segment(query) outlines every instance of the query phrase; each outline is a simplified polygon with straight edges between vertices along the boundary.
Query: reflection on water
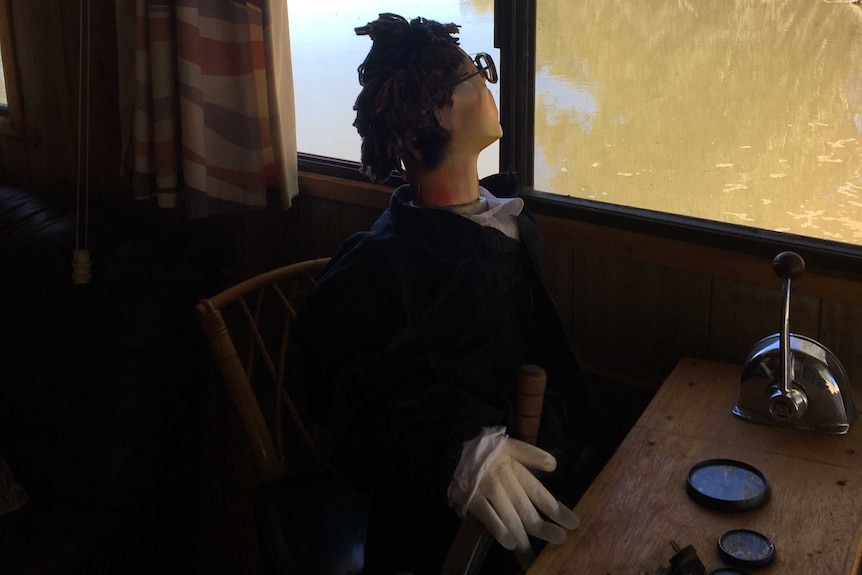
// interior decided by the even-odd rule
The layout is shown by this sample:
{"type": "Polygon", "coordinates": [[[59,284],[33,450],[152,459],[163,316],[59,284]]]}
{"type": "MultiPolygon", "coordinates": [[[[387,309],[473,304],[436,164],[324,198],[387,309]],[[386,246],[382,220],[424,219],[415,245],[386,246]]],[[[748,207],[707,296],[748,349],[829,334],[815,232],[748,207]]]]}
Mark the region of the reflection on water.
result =
{"type": "Polygon", "coordinates": [[[538,2],[536,106],[536,188],[551,192],[853,243],[862,243],[862,8],[836,0],[724,0],[718,3],[693,0],[655,0],[646,5],[628,0],[586,0],[579,2],[538,2]]]}

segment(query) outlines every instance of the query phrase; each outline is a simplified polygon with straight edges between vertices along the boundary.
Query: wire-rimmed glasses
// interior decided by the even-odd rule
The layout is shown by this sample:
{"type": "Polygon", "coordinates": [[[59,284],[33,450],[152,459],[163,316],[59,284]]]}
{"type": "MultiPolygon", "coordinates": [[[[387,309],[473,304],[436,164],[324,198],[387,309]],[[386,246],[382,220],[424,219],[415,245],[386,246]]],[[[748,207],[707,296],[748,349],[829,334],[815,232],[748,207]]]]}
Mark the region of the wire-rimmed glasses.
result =
{"type": "Polygon", "coordinates": [[[475,63],[477,70],[466,75],[453,82],[450,86],[454,86],[467,80],[478,74],[482,74],[488,83],[496,84],[498,80],[498,76],[496,67],[492,58],[488,53],[480,52],[473,57],[473,62],[475,63]]]}

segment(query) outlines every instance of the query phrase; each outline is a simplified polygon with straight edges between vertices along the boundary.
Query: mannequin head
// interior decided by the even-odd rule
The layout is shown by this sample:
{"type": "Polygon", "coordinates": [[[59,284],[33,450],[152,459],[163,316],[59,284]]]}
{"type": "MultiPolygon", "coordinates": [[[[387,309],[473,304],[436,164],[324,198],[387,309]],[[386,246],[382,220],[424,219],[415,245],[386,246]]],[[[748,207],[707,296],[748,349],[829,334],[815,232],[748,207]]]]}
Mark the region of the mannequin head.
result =
{"type": "Polygon", "coordinates": [[[496,74],[489,56],[482,55],[473,60],[457,44],[458,25],[444,24],[419,17],[410,21],[393,14],[381,14],[378,19],[355,30],[358,35],[369,35],[373,42],[372,48],[358,70],[362,89],[355,103],[356,118],[354,125],[362,138],[362,171],[373,181],[383,181],[394,171],[414,173],[437,170],[450,156],[474,156],[501,136],[496,104],[485,83],[488,76],[496,82],[496,74]]]}

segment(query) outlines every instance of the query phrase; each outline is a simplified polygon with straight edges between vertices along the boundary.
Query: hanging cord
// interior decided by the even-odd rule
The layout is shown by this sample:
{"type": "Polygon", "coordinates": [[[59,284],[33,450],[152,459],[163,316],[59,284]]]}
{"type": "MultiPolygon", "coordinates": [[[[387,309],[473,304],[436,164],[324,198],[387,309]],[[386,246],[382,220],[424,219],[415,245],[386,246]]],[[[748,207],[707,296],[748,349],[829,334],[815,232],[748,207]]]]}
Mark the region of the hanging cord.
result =
{"type": "Polygon", "coordinates": [[[84,0],[80,0],[79,55],[78,125],[76,192],[76,216],[75,249],[73,253],[72,270],[72,277],[75,284],[89,284],[91,273],[91,261],[88,246],[89,186],[89,149],[90,135],[89,114],[90,92],[90,0],[86,0],[86,43],[84,31],[85,22],[84,13],[84,0]],[[84,240],[82,249],[80,242],[81,206],[81,186],[82,170],[84,181],[84,240]],[[86,78],[86,103],[84,100],[83,89],[86,78]],[[81,153],[82,142],[84,138],[84,154],[81,153]],[[84,129],[82,131],[82,120],[86,117],[84,129]]]}

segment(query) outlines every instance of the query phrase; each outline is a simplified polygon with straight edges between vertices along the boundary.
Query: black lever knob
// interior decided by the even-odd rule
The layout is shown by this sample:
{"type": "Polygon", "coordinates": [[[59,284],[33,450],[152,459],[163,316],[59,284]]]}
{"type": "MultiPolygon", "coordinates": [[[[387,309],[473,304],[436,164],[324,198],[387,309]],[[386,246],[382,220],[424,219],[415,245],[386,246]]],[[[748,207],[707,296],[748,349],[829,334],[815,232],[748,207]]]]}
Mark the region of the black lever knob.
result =
{"type": "Polygon", "coordinates": [[[780,279],[787,280],[795,280],[802,276],[805,270],[805,265],[804,261],[800,255],[791,251],[785,251],[778,254],[774,259],[772,263],[773,269],[775,273],[780,279]]]}

